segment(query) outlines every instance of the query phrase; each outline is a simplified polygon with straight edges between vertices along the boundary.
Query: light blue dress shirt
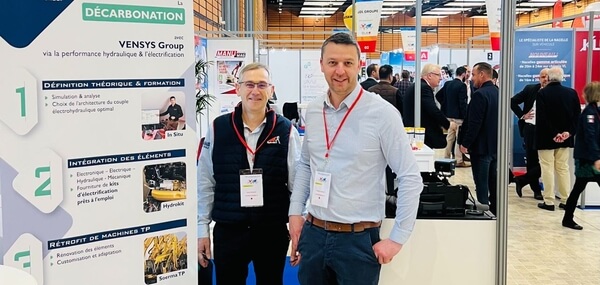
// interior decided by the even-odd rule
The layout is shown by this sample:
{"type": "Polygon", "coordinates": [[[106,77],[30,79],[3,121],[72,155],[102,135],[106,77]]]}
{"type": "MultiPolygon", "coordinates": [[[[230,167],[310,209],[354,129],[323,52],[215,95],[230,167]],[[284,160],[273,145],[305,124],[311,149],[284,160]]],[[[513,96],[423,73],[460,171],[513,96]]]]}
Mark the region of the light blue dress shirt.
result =
{"type": "Polygon", "coordinates": [[[347,118],[330,151],[327,163],[325,158],[326,146],[323,112],[325,110],[329,136],[331,140],[352,103],[358,96],[361,86],[357,84],[353,92],[343,100],[338,109],[334,108],[326,94],[309,104],[306,113],[306,130],[300,160],[297,167],[289,214],[294,215],[301,215],[305,208],[311,192],[316,171],[331,173],[331,185],[328,208],[311,205],[307,209],[315,218],[342,223],[355,223],[363,221],[380,221],[385,218],[385,169],[387,164],[396,173],[399,185],[396,216],[390,239],[401,244],[407,241],[413,229],[416,218],[420,194],[423,188],[422,178],[399,112],[396,108],[374,93],[364,91],[362,96],[347,118]]]}
{"type": "MultiPolygon", "coordinates": [[[[216,182],[214,178],[213,164],[212,157],[214,144],[213,139],[214,133],[213,124],[206,135],[197,170],[197,174],[198,180],[197,184],[198,198],[198,238],[209,237],[211,217],[211,213],[214,205],[214,192],[216,182]]],[[[288,146],[287,164],[288,168],[288,189],[292,190],[295,174],[295,167],[300,155],[300,146],[301,144],[298,132],[292,125],[288,146]]],[[[251,131],[248,126],[244,123],[244,136],[247,143],[251,149],[255,150],[261,133],[266,125],[266,118],[260,126],[251,131]]],[[[247,157],[250,167],[253,168],[252,154],[247,151],[247,157]]]]}

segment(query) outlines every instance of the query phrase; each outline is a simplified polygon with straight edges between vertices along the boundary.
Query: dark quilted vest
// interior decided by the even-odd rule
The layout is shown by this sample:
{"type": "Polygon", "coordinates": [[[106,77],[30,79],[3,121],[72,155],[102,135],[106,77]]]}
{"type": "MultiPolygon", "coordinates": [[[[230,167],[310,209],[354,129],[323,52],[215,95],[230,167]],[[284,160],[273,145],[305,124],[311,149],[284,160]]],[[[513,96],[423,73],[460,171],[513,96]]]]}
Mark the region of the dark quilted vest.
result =
{"type": "Polygon", "coordinates": [[[267,122],[259,138],[257,146],[266,140],[273,143],[265,142],[255,155],[254,169],[262,169],[264,205],[260,207],[241,207],[240,196],[240,178],[239,171],[243,169],[249,169],[245,148],[238,138],[233,126],[235,126],[243,139],[244,129],[241,115],[242,111],[239,104],[233,113],[220,116],[214,121],[213,162],[214,177],[216,181],[212,218],[215,222],[248,224],[283,223],[288,222],[288,213],[290,201],[290,194],[287,187],[288,176],[287,159],[291,122],[287,119],[270,110],[266,114],[267,122]]]}

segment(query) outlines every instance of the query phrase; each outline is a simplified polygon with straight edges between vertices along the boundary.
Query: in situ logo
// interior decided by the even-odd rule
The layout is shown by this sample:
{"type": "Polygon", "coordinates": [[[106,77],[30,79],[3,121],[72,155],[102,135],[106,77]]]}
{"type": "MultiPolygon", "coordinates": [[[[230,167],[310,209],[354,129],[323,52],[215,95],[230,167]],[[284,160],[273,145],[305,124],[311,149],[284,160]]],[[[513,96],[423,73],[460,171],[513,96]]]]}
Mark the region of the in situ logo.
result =
{"type": "Polygon", "coordinates": [[[162,24],[181,25],[185,24],[185,9],[181,8],[160,7],[146,6],[123,5],[92,3],[82,3],[82,16],[84,21],[126,22],[133,23],[147,23],[162,24]]]}

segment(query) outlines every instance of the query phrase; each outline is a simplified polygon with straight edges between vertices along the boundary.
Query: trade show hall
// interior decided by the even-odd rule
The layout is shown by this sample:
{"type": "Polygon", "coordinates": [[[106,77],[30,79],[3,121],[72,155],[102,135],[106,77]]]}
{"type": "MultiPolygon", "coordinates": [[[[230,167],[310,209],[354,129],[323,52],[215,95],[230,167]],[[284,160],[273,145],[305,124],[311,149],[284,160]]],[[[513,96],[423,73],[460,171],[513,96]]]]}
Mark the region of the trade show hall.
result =
{"type": "MultiPolygon", "coordinates": [[[[328,38],[337,33],[349,33],[355,38],[360,50],[358,82],[363,90],[379,95],[399,111],[424,183],[411,236],[398,254],[381,267],[378,284],[595,284],[600,281],[600,210],[600,187],[593,182],[584,186],[585,191],[576,197],[574,211],[566,202],[584,163],[574,142],[582,132],[557,139],[567,146],[554,163],[556,175],[548,176],[547,152],[538,151],[532,138],[537,119],[536,94],[563,87],[574,92],[568,104],[578,109],[569,119],[577,126],[577,116],[594,97],[593,81],[600,81],[600,50],[594,40],[600,33],[600,2],[591,0],[569,1],[544,0],[502,1],[467,0],[299,1],[285,0],[245,2],[245,6],[260,9],[251,14],[246,11],[243,19],[215,13],[215,6],[225,10],[240,6],[234,1],[223,1],[223,7],[211,1],[199,7],[207,16],[196,24],[202,60],[218,65],[207,69],[205,88],[207,94],[215,94],[215,101],[200,127],[206,129],[219,115],[234,111],[239,101],[233,96],[236,77],[246,64],[257,61],[269,68],[269,79],[274,88],[269,106],[290,120],[306,144],[305,130],[310,132],[311,103],[331,91],[323,59],[328,38]],[[497,195],[481,195],[481,163],[462,148],[487,135],[485,146],[493,150],[494,175],[497,195]],[[470,142],[468,129],[461,134],[474,115],[493,117],[470,142]],[[477,96],[487,94],[483,85],[496,90],[496,105],[484,106],[477,96]],[[222,52],[231,51],[237,55],[233,57],[222,52]],[[421,108],[414,108],[420,96],[421,108]],[[499,36],[508,31],[513,37],[499,36]],[[413,88],[420,80],[422,88],[413,88]]],[[[284,284],[306,284],[302,269],[287,262],[294,259],[293,234],[283,275],[284,284]]],[[[386,203],[386,219],[382,220],[380,238],[385,239],[394,233],[394,211],[388,212],[386,203]]],[[[255,284],[258,272],[251,262],[246,284],[255,284]]],[[[219,280],[218,272],[202,269],[204,280],[219,280]]],[[[568,120],[556,108],[547,120],[568,120]]],[[[400,178],[385,187],[400,191],[400,178]]]]}
{"type": "Polygon", "coordinates": [[[67,0],[0,0],[0,134],[0,285],[192,285],[600,285],[600,0],[116,0],[91,2],[67,0]]]}

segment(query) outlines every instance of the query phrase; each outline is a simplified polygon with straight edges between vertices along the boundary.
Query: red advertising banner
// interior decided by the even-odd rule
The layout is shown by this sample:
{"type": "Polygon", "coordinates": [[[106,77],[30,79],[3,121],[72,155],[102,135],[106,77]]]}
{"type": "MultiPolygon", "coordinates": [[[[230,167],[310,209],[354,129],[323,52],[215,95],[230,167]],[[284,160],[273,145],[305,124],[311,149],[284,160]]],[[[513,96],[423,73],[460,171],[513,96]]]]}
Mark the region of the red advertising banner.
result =
{"type": "MultiPolygon", "coordinates": [[[[562,0],[557,0],[553,8],[553,19],[562,18],[563,16],[563,9],[562,0]]],[[[562,21],[557,21],[552,23],[552,27],[563,27],[562,21]]]]}
{"type": "MultiPolygon", "coordinates": [[[[600,63],[600,40],[594,40],[590,46],[593,48],[593,55],[592,62],[588,62],[587,56],[588,44],[588,31],[576,31],[575,42],[575,59],[574,82],[574,88],[578,93],[580,97],[580,102],[584,103],[583,94],[583,88],[585,87],[588,68],[590,65],[592,68],[592,81],[600,81],[600,63]]],[[[600,39],[600,31],[595,31],[594,33],[595,39],[600,39]]]]}

